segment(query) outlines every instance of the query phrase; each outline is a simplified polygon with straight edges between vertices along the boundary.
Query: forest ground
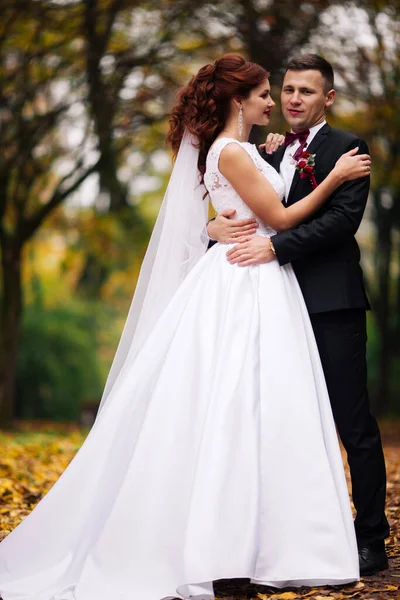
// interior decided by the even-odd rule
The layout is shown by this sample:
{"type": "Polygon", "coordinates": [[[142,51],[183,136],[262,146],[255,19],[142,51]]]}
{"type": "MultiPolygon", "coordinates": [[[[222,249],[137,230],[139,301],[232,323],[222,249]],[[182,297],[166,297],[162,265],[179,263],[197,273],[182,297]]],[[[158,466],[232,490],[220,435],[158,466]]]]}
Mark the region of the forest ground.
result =
{"type": "MultiPolygon", "coordinates": [[[[15,432],[0,432],[0,540],[4,538],[32,509],[41,498],[51,487],[66,467],[82,443],[87,432],[73,425],[31,422],[23,422],[18,424],[15,432]]],[[[400,421],[383,421],[381,427],[386,460],[388,480],[387,491],[387,514],[391,528],[391,533],[387,543],[387,550],[389,558],[389,570],[372,577],[367,577],[356,583],[340,587],[323,587],[279,590],[251,585],[243,580],[233,580],[216,582],[215,587],[217,597],[226,600],[295,600],[299,599],[326,600],[400,600],[400,421]]],[[[346,466],[346,473],[349,482],[349,474],[346,466]]]]}

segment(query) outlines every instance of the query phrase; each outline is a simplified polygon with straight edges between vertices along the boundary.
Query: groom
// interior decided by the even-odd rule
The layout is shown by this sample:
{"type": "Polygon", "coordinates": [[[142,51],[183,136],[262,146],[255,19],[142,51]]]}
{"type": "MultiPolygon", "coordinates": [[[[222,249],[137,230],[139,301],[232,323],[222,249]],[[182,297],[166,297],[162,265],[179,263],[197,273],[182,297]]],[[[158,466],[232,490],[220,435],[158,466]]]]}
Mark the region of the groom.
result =
{"type": "MultiPolygon", "coordinates": [[[[259,264],[277,259],[280,265],[292,263],[307,306],[320,354],[335,420],[341,440],[347,452],[351,475],[353,499],[357,513],[355,527],[358,544],[361,575],[371,575],[388,567],[384,541],[390,531],[384,512],[386,487],[385,465],[378,426],[370,411],[367,391],[366,352],[366,310],[370,309],[364,287],[358,246],[354,237],[363,216],[369,189],[369,177],[346,183],[338,188],[326,205],[307,222],[294,229],[275,234],[271,239],[259,236],[249,236],[254,226],[251,220],[235,221],[229,211],[221,214],[206,227],[210,238],[223,243],[239,241],[227,254],[230,263],[240,265],[259,264]]],[[[315,156],[315,176],[318,183],[326,177],[342,154],[358,145],[361,153],[368,153],[368,148],[364,141],[352,134],[331,128],[325,121],[325,110],[334,103],[333,67],[320,56],[309,54],[294,58],[288,63],[281,94],[282,112],[291,129],[283,144],[273,155],[262,155],[283,177],[286,189],[286,205],[292,205],[312,191],[311,176],[302,178],[291,157],[300,147],[315,156]]]]}

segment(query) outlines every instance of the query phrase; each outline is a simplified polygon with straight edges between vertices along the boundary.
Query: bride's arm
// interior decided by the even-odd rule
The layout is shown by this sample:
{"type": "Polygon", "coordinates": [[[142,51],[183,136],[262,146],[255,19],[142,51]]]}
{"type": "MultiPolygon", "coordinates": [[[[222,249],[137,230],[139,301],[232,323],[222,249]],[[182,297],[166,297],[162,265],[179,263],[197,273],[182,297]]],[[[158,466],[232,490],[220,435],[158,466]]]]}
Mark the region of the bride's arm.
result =
{"type": "Polygon", "coordinates": [[[289,207],[283,205],[272,186],[265,177],[256,167],[251,157],[242,147],[235,143],[229,143],[222,151],[219,158],[219,169],[247,205],[260,219],[278,232],[293,228],[305,221],[322,206],[334,191],[343,183],[369,174],[370,159],[368,155],[356,155],[357,148],[350,151],[339,159],[334,168],[315,190],[301,200],[289,207]]]}

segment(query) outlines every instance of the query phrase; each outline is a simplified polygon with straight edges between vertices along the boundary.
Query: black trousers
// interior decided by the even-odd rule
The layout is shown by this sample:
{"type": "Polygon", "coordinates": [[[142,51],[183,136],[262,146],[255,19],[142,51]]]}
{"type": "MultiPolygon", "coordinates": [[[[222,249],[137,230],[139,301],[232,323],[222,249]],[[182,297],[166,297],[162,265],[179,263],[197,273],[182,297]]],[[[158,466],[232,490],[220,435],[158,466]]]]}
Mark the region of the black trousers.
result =
{"type": "Polygon", "coordinates": [[[385,515],[386,471],[379,429],[376,421],[370,411],[367,386],[366,349],[366,313],[364,309],[351,309],[310,315],[324,371],[334,417],[339,435],[346,450],[351,474],[353,500],[357,513],[355,524],[356,535],[359,546],[367,544],[380,545],[389,534],[389,526],[385,515]]]}

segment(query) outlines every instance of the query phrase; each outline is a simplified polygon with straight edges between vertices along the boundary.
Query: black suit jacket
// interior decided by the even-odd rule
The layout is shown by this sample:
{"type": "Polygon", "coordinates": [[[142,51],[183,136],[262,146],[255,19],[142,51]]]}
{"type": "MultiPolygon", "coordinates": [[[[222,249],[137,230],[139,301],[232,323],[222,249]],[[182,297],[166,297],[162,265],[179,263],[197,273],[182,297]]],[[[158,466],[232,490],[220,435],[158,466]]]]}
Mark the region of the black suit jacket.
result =
{"type": "MultiPolygon", "coordinates": [[[[366,205],[370,182],[368,176],[351,182],[347,182],[338,188],[325,205],[306,222],[296,228],[276,234],[272,239],[280,265],[291,262],[299,282],[309,313],[317,313],[354,308],[368,309],[369,305],[363,282],[363,275],[360,265],[360,251],[354,236],[360,224],[366,205]]],[[[354,134],[331,128],[327,123],[317,133],[307,150],[315,155],[315,169],[316,179],[319,184],[333,168],[338,158],[352,148],[359,146],[361,153],[368,153],[368,145],[354,134]]],[[[312,192],[311,182],[307,179],[301,179],[296,171],[287,201],[288,207],[312,192]]],[[[278,172],[285,149],[283,145],[272,155],[262,155],[278,172]]]]}

